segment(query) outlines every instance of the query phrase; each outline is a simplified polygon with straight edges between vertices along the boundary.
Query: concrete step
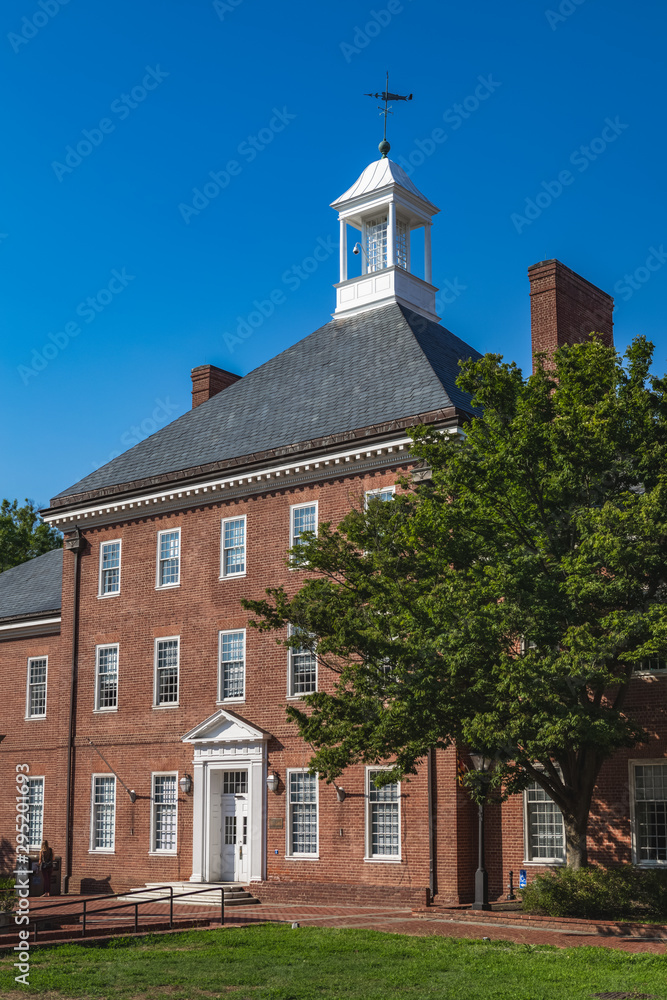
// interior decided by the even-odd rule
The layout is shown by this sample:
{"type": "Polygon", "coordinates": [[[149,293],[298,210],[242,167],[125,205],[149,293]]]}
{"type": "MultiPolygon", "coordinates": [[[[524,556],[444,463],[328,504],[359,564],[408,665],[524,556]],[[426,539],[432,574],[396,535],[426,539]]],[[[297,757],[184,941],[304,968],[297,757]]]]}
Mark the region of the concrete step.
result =
{"type": "MultiPolygon", "coordinates": [[[[200,884],[188,882],[171,883],[175,897],[174,904],[185,905],[220,905],[220,888],[224,889],[224,897],[225,907],[231,906],[260,904],[260,900],[247,890],[246,886],[236,883],[218,883],[200,884]],[[176,898],[181,893],[189,893],[196,891],[196,895],[187,896],[183,898],[176,898]]],[[[132,890],[133,895],[120,897],[119,901],[131,902],[135,900],[168,900],[170,895],[164,883],[146,883],[146,885],[132,890]]]]}

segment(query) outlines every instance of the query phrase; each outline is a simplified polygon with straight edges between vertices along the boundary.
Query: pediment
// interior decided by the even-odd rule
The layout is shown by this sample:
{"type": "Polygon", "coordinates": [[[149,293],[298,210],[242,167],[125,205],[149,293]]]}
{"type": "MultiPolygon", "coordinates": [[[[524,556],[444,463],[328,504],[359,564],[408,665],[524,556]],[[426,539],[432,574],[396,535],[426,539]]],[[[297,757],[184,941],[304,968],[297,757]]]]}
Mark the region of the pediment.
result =
{"type": "Polygon", "coordinates": [[[182,741],[195,744],[205,743],[221,744],[228,743],[265,741],[269,739],[269,734],[252,725],[240,716],[228,710],[221,709],[214,714],[196,726],[182,737],[182,741]]]}

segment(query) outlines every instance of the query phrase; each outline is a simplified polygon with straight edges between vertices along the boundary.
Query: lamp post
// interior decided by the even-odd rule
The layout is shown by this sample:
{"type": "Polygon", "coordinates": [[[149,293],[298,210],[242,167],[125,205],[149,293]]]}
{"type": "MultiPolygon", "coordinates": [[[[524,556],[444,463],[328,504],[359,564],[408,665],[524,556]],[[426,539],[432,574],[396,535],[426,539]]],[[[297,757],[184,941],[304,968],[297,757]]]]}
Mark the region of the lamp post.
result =
{"type": "Polygon", "coordinates": [[[491,910],[488,898],[488,876],[485,868],[484,847],[484,804],[487,792],[490,769],[492,765],[492,759],[478,753],[471,753],[470,757],[475,769],[479,773],[482,784],[482,792],[478,801],[478,866],[475,876],[475,897],[471,909],[478,910],[491,910]]]}

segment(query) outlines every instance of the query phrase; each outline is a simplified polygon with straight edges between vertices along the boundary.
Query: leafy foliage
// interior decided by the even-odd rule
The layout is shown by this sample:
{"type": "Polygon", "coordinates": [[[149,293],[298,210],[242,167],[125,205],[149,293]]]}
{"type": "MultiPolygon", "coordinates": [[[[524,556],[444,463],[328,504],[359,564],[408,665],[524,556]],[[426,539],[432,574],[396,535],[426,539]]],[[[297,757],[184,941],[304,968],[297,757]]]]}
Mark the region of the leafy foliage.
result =
{"type": "Polygon", "coordinates": [[[18,500],[3,499],[0,505],[0,573],[53,549],[62,547],[62,536],[57,530],[43,522],[34,504],[26,499],[23,507],[19,507],[18,500]]]}
{"type": "MultiPolygon", "coordinates": [[[[415,434],[414,452],[432,467],[432,484],[415,488],[408,480],[392,502],[374,501],[350,512],[335,531],[328,524],[291,554],[294,564],[308,570],[308,578],[293,596],[281,588],[268,590],[268,601],[245,601],[260,629],[284,629],[288,621],[317,637],[320,660],[332,675],[325,688],[286,710],[315,750],[310,766],[331,781],[353,762],[396,761],[386,779],[412,773],[430,748],[458,743],[497,758],[491,784],[508,795],[537,780],[564,813],[569,865],[586,864],[586,834],[592,794],[602,762],[620,748],[633,746],[646,735],[623,709],[635,663],[667,651],[667,401],[665,380],[651,375],[652,346],[639,337],[622,357],[593,336],[585,343],[560,349],[529,378],[495,354],[464,364],[458,383],[482,410],[459,435],[422,427],[415,434]]],[[[464,780],[472,786],[478,777],[472,770],[464,780]]]]}
{"type": "Polygon", "coordinates": [[[524,911],[558,917],[576,917],[592,919],[667,919],[667,871],[658,869],[641,869],[631,865],[608,869],[592,865],[578,870],[563,868],[550,871],[536,877],[521,893],[524,911]]]}

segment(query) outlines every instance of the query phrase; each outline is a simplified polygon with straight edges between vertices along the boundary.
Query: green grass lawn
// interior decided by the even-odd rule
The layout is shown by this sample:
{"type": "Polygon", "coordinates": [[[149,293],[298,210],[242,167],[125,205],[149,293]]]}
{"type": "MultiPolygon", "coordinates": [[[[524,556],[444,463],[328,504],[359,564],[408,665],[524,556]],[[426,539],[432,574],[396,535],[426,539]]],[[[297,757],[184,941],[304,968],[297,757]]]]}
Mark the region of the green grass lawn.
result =
{"type": "Polygon", "coordinates": [[[467,939],[402,936],[370,931],[270,925],[259,925],[238,929],[189,932],[134,941],[126,939],[107,946],[66,945],[33,950],[29,989],[14,983],[13,957],[0,957],[0,996],[5,1000],[33,994],[50,998],[105,998],[111,1000],[200,1000],[218,998],[237,1000],[435,1000],[557,1000],[582,1000],[597,992],[636,991],[667,999],[667,958],[662,955],[624,953],[609,949],[586,947],[567,949],[467,939]]]}

